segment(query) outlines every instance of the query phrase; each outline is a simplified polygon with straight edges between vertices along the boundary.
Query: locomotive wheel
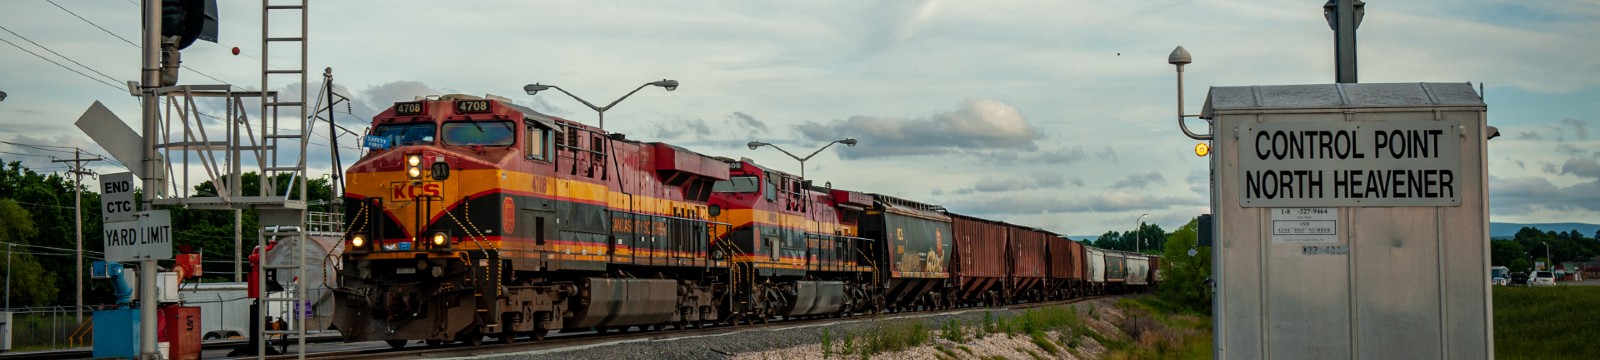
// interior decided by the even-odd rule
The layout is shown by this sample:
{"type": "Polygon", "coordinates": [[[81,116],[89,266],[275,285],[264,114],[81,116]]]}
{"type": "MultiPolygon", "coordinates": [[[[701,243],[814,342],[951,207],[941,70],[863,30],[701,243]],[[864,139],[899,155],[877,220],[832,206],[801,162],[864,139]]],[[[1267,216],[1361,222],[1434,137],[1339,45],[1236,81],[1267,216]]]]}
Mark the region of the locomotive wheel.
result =
{"type": "Polygon", "coordinates": [[[546,329],[541,326],[533,331],[530,335],[533,341],[543,342],[545,338],[548,333],[548,329],[546,329]]]}
{"type": "Polygon", "coordinates": [[[506,344],[512,344],[516,342],[517,334],[514,332],[509,331],[505,331],[497,338],[501,343],[506,344]]]}
{"type": "Polygon", "coordinates": [[[400,349],[404,347],[408,342],[408,340],[384,340],[392,349],[400,349]]]}
{"type": "Polygon", "coordinates": [[[482,334],[481,334],[476,331],[470,331],[465,333],[465,338],[462,342],[475,347],[477,346],[481,346],[484,338],[482,334]]]}

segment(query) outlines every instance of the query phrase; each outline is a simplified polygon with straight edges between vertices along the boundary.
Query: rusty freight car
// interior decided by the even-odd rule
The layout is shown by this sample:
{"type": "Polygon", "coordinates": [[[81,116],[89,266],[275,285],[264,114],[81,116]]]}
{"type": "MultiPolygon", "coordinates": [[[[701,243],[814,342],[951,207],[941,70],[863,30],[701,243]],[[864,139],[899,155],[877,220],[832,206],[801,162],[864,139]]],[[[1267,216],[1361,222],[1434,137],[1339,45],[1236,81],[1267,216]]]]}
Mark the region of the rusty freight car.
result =
{"type": "Polygon", "coordinates": [[[1086,275],[1085,248],[1083,244],[1061,236],[1047,238],[1047,248],[1050,272],[1045,288],[1055,298],[1070,298],[1083,295],[1086,284],[1086,275]]]}
{"type": "Polygon", "coordinates": [[[952,220],[952,234],[955,248],[950,270],[952,283],[947,298],[951,303],[959,305],[992,305],[1000,303],[1004,299],[1008,270],[1006,259],[1006,242],[1008,234],[1007,229],[1003,223],[979,218],[947,213],[952,220]]]}
{"type": "Polygon", "coordinates": [[[1056,235],[1036,229],[1007,224],[1008,240],[1007,257],[1010,273],[1009,282],[1009,298],[1015,301],[1021,300],[1036,301],[1042,300],[1044,295],[1044,284],[1048,274],[1046,255],[1046,239],[1056,237],[1056,235]]]}

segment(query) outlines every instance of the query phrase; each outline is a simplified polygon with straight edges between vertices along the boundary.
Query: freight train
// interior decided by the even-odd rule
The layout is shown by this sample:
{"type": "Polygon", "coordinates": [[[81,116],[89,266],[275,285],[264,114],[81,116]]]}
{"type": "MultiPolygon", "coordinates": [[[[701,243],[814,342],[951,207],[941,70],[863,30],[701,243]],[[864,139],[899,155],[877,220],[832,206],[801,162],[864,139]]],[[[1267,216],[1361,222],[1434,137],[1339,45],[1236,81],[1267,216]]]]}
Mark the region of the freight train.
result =
{"type": "Polygon", "coordinates": [[[1147,290],[1155,285],[1157,258],[1142,254],[1093,248],[1044,230],[953,213],[940,206],[886,195],[823,187],[748,160],[705,155],[665,143],[637,141],[574,121],[549,116],[492,96],[448,95],[395,104],[374,117],[368,138],[376,147],[347,169],[345,250],[336,273],[334,324],[347,342],[383,340],[398,348],[412,341],[481,343],[487,335],[508,343],[526,337],[541,341],[549,331],[651,330],[971,306],[985,306],[1147,290]]]}

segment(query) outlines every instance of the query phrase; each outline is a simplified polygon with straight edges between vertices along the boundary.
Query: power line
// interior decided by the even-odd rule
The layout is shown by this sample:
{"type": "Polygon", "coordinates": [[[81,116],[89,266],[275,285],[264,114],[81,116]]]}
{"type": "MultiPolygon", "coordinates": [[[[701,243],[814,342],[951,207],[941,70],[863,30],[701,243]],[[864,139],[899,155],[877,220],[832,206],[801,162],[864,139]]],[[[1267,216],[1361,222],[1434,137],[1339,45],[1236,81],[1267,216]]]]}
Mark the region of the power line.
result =
{"type": "MultiPolygon", "coordinates": [[[[60,9],[97,28],[123,41],[136,48],[141,48],[139,45],[108,30],[94,22],[87,19],[65,8],[51,0],[44,0],[60,9]]],[[[225,84],[232,85],[229,82],[222,80],[200,71],[180,64],[181,67],[185,69],[219,82],[225,84]]]]}
{"type": "Polygon", "coordinates": [[[0,143],[16,146],[36,149],[38,150],[59,152],[68,153],[72,153],[75,151],[56,150],[50,148],[61,149],[82,150],[75,147],[59,146],[39,145],[18,143],[6,141],[0,141],[0,143]]]}
{"type": "Polygon", "coordinates": [[[111,87],[118,90],[123,90],[123,88],[94,77],[72,68],[33,52],[16,44],[2,38],[0,38],[0,42],[4,42],[20,50],[24,51],[41,59],[45,60],[63,68],[78,74],[97,82],[111,87]]]}
{"type": "Polygon", "coordinates": [[[131,45],[137,47],[138,45],[131,41],[118,35],[83,17],[65,8],[51,0],[45,0],[45,1],[83,21],[97,28],[106,33],[118,38],[131,45]]]}
{"type": "Polygon", "coordinates": [[[54,156],[47,155],[29,154],[0,151],[0,154],[6,154],[24,156],[50,157],[54,158],[52,157],[54,156]]]}
{"type": "Polygon", "coordinates": [[[75,209],[69,206],[64,206],[44,204],[17,201],[13,198],[12,200],[20,204],[28,205],[33,206],[46,207],[64,209],[75,209]]]}
{"type": "Polygon", "coordinates": [[[3,30],[51,53],[91,71],[106,77],[114,83],[121,81],[113,77],[102,72],[101,72],[57,52],[17,33],[3,26],[0,26],[0,30],[3,30]]]}

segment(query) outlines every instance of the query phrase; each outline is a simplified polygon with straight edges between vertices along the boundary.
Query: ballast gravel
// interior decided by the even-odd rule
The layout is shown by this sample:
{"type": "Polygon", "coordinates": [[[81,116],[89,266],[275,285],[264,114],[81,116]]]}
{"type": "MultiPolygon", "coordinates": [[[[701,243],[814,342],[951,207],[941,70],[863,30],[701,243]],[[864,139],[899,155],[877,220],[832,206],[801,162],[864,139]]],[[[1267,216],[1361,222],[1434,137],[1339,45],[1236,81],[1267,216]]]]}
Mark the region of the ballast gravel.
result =
{"type": "MultiPolygon", "coordinates": [[[[670,331],[659,335],[652,334],[645,339],[635,338],[585,346],[502,354],[478,354],[473,358],[506,360],[519,359],[662,359],[683,360],[710,359],[775,359],[822,358],[821,347],[823,329],[827,327],[835,347],[839,347],[845,333],[859,335],[870,330],[880,322],[910,319],[921,320],[930,332],[930,344],[947,341],[938,338],[939,327],[953,319],[962,325],[982,323],[986,309],[994,318],[1013,317],[1022,313],[1026,309],[988,308],[968,308],[940,314],[917,313],[883,314],[876,317],[858,317],[838,319],[831,322],[814,321],[763,327],[742,326],[730,332],[706,335],[677,335],[670,331]]],[[[936,358],[930,346],[924,348],[889,354],[881,354],[874,358],[936,358]]],[[[1001,336],[991,336],[982,341],[969,341],[969,347],[990,346],[1006,347],[1005,342],[1027,343],[1023,336],[1012,339],[1001,336]]],[[[1082,301],[1072,304],[1082,312],[1090,306],[1101,309],[1110,309],[1117,299],[1113,297],[1082,301]]],[[[979,353],[993,353],[979,349],[979,353]]]]}

